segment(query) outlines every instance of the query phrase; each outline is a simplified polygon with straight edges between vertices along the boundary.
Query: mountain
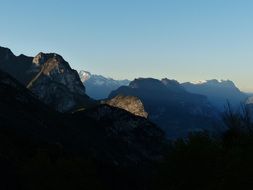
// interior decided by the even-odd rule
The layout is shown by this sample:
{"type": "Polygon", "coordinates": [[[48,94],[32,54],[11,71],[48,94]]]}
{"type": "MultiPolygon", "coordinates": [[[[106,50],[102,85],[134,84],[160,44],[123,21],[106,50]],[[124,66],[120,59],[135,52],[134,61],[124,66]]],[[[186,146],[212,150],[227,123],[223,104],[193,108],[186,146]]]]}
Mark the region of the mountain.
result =
{"type": "Polygon", "coordinates": [[[239,90],[232,81],[228,80],[217,80],[213,79],[215,80],[209,80],[196,83],[183,83],[182,86],[188,91],[192,93],[202,94],[203,95],[207,96],[210,102],[217,108],[221,111],[224,111],[224,109],[227,104],[228,101],[233,108],[234,109],[236,109],[241,105],[239,104],[244,103],[247,98],[247,95],[239,90]]]}
{"type": "Polygon", "coordinates": [[[10,49],[6,48],[0,47],[0,69],[8,73],[15,78],[21,83],[26,86],[44,102],[60,112],[64,112],[81,107],[90,107],[96,103],[86,95],[84,86],[80,80],[77,71],[73,70],[70,66],[60,55],[53,53],[48,54],[40,53],[34,57],[28,57],[24,55],[16,56],[12,53],[10,49]]]}
{"type": "Polygon", "coordinates": [[[87,95],[88,95],[93,98],[98,100],[107,98],[111,91],[115,90],[121,86],[125,86],[129,84],[131,82],[128,80],[113,80],[115,79],[105,77],[101,75],[95,75],[90,73],[86,71],[80,71],[79,74],[80,78],[84,85],[85,86],[87,95]]]}
{"type": "Polygon", "coordinates": [[[151,78],[139,78],[131,82],[128,86],[124,86],[112,92],[109,97],[112,98],[119,96],[117,95],[131,96],[135,96],[139,98],[144,105],[144,107],[148,114],[148,118],[164,130],[169,138],[173,138],[185,136],[190,132],[207,130],[213,130],[213,124],[218,118],[216,111],[210,104],[205,96],[191,93],[187,92],[177,81],[173,80],[165,79],[159,80],[151,78]]]}

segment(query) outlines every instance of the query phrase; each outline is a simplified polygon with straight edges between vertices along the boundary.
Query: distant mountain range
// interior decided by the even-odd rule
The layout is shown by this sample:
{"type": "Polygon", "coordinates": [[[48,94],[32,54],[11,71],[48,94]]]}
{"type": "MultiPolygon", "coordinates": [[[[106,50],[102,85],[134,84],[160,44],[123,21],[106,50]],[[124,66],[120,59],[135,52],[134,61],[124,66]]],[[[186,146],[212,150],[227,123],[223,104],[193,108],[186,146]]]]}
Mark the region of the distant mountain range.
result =
{"type": "MultiPolygon", "coordinates": [[[[217,121],[218,115],[225,111],[228,103],[235,110],[245,103],[249,95],[239,90],[232,81],[226,80],[217,80],[215,79],[193,83],[189,82],[181,84],[175,80],[163,79],[161,81],[150,78],[143,78],[137,79],[131,82],[127,80],[119,81],[99,75],[93,75],[85,71],[80,71],[79,75],[86,89],[87,94],[96,99],[105,99],[111,91],[107,104],[118,107],[126,110],[135,113],[133,105],[130,110],[126,103],[121,103],[129,101],[127,98],[122,98],[125,96],[137,96],[143,103],[145,111],[146,110],[150,120],[154,122],[172,136],[186,134],[190,131],[195,131],[208,129],[212,129],[212,125],[217,121]],[[200,114],[192,114],[198,110],[200,114]],[[188,124],[187,129],[182,126],[188,124]]],[[[146,114],[142,112],[138,114],[146,114]]],[[[141,106],[137,109],[142,109],[141,106]]]]}
{"type": "Polygon", "coordinates": [[[101,75],[96,75],[86,71],[80,71],[79,74],[80,78],[84,85],[85,86],[87,95],[88,95],[93,98],[98,100],[107,98],[111,92],[111,91],[115,90],[120,87],[128,85],[131,82],[128,80],[113,80],[115,79],[105,77],[101,75]]]}
{"type": "Polygon", "coordinates": [[[232,81],[228,80],[217,80],[213,79],[215,80],[209,80],[196,83],[192,83],[188,82],[189,83],[183,83],[182,86],[189,92],[198,94],[205,95],[213,105],[221,111],[223,111],[227,104],[228,103],[232,106],[233,110],[239,108],[241,104],[244,104],[248,96],[247,94],[239,90],[232,81]]]}
{"type": "Polygon", "coordinates": [[[132,96],[138,97],[142,101],[146,111],[148,112],[149,116],[148,118],[163,129],[166,133],[168,137],[175,137],[186,136],[189,132],[193,132],[207,130],[214,130],[214,126],[215,122],[219,119],[216,109],[210,104],[205,96],[191,93],[187,92],[184,87],[174,80],[165,79],[159,80],[151,78],[139,78],[131,82],[128,86],[124,86],[114,91],[110,94],[109,98],[113,98],[119,95],[132,96]]]}
{"type": "MultiPolygon", "coordinates": [[[[185,90],[191,93],[202,95],[206,96],[211,104],[221,112],[223,112],[228,103],[230,104],[233,109],[237,109],[243,104],[244,104],[247,99],[250,95],[239,90],[232,81],[228,80],[219,80],[213,79],[211,80],[202,81],[196,82],[187,82],[180,85],[176,80],[162,81],[169,88],[173,91],[178,90],[185,90]]],[[[90,73],[86,71],[80,71],[79,75],[86,89],[86,93],[91,97],[98,100],[107,98],[111,92],[122,86],[126,86],[132,81],[126,80],[113,80],[115,79],[105,77],[101,75],[95,75],[90,73]]]]}

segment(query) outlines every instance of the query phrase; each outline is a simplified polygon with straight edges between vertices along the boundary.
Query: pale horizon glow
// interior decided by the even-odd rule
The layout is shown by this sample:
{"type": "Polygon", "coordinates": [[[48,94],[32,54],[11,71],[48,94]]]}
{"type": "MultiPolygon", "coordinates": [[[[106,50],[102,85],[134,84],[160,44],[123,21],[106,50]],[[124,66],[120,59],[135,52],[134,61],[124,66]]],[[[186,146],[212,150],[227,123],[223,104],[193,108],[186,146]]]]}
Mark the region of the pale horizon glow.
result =
{"type": "Polygon", "coordinates": [[[77,70],[86,70],[94,74],[99,74],[117,79],[132,79],[141,77],[164,78],[174,79],[180,82],[187,82],[214,79],[232,80],[242,91],[253,92],[253,27],[252,23],[253,15],[253,1],[249,0],[168,0],[130,0],[126,1],[120,0],[78,0],[74,1],[66,0],[45,0],[40,2],[32,0],[2,0],[0,8],[1,33],[0,38],[0,46],[9,48],[17,55],[22,54],[34,56],[40,52],[55,52],[61,55],[70,63],[71,67],[77,70]]]}

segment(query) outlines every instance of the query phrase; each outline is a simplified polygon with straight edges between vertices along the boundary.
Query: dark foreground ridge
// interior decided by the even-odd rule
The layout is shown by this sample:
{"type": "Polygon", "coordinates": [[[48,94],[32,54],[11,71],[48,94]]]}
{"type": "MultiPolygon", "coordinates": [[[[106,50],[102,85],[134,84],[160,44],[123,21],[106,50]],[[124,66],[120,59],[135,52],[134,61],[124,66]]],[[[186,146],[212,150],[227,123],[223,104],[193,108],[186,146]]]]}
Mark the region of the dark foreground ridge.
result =
{"type": "MultiPolygon", "coordinates": [[[[117,170],[122,167],[122,171],[138,167],[142,168],[149,167],[151,163],[162,159],[164,155],[165,138],[162,131],[142,117],[135,116],[121,109],[113,108],[106,105],[102,105],[84,111],[80,111],[70,114],[64,114],[56,112],[41,102],[28,90],[7,74],[1,71],[0,74],[0,110],[0,117],[1,121],[0,132],[2,142],[1,157],[3,166],[7,161],[11,168],[6,167],[6,170],[1,170],[2,174],[8,173],[11,175],[10,179],[14,181],[4,185],[12,185],[21,183],[25,187],[36,185],[31,182],[20,182],[21,178],[25,177],[34,178],[32,172],[40,172],[38,167],[44,167],[39,164],[40,160],[43,164],[48,159],[53,162],[56,161],[50,169],[55,170],[66,167],[76,167],[75,164],[79,164],[91,167],[86,159],[91,160],[97,166],[106,167],[117,170]],[[26,172],[26,169],[31,172],[19,174],[19,170],[26,172]],[[29,168],[19,168],[23,165],[29,168]]],[[[49,175],[50,171],[43,171],[48,173],[42,173],[39,175],[49,175]]],[[[108,177],[113,177],[115,174],[109,174],[108,177]]],[[[95,175],[94,180],[99,177],[95,175]]],[[[50,165],[45,166],[50,168],[50,165]]],[[[33,183],[39,183],[38,181],[33,183]]]]}

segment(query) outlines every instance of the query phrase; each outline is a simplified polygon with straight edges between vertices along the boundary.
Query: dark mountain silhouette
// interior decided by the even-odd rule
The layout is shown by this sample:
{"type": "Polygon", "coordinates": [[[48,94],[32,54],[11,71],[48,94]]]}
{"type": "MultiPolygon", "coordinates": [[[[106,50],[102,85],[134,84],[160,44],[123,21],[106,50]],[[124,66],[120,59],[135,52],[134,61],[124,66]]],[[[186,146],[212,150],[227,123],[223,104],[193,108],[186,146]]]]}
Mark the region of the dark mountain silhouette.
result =
{"type": "Polygon", "coordinates": [[[88,95],[93,98],[98,100],[107,98],[111,92],[111,91],[115,90],[121,86],[125,86],[129,84],[131,82],[128,80],[113,80],[115,79],[105,77],[101,75],[95,75],[90,73],[86,71],[80,71],[79,74],[80,78],[84,85],[85,86],[87,95],[88,95]]]}
{"type": "Polygon", "coordinates": [[[78,73],[70,67],[68,63],[59,55],[54,53],[48,54],[40,53],[36,56],[34,58],[25,56],[24,55],[16,56],[7,48],[0,47],[0,69],[8,73],[15,78],[21,83],[26,86],[40,98],[43,102],[57,110],[63,112],[67,111],[81,107],[87,107],[91,106],[96,103],[85,94],[85,89],[79,78],[78,73]]]}
{"type": "Polygon", "coordinates": [[[133,96],[140,98],[144,105],[145,109],[149,115],[149,119],[166,131],[168,137],[175,137],[184,136],[188,134],[189,132],[205,130],[212,130],[213,122],[218,119],[215,109],[211,106],[206,97],[202,95],[193,94],[186,91],[177,81],[166,79],[160,80],[149,78],[139,78],[131,82],[129,86],[121,87],[115,91],[112,92],[109,98],[112,98],[118,95],[133,96]]]}
{"type": "MultiPolygon", "coordinates": [[[[80,186],[85,187],[89,186],[93,189],[98,189],[97,185],[102,185],[104,190],[106,184],[110,189],[117,188],[122,185],[134,188],[132,182],[128,184],[132,178],[142,180],[137,172],[147,170],[153,162],[162,159],[165,153],[166,142],[163,132],[152,123],[142,117],[138,117],[121,109],[104,105],[95,106],[89,109],[77,111],[73,113],[61,113],[55,111],[42,102],[31,92],[25,87],[6,73],[0,71],[0,143],[0,163],[1,169],[0,174],[5,177],[1,179],[0,187],[3,189],[16,189],[21,187],[24,189],[31,189],[35,188],[48,189],[55,185],[62,188],[71,187],[75,188],[80,186]],[[118,181],[110,181],[119,177],[118,181]],[[99,174],[93,173],[99,170],[99,174]],[[41,179],[45,180],[41,185],[41,179]],[[120,172],[128,172],[124,174],[120,172]],[[99,183],[96,179],[100,179],[99,183]]],[[[140,184],[145,185],[144,180],[140,184]]]]}
{"type": "Polygon", "coordinates": [[[227,104],[228,101],[233,108],[233,109],[237,109],[240,105],[240,104],[244,103],[247,98],[247,95],[239,90],[232,81],[226,80],[228,81],[222,80],[221,81],[215,80],[210,80],[206,81],[194,84],[192,83],[185,83],[181,85],[184,86],[186,90],[192,93],[202,94],[203,95],[207,96],[210,102],[221,111],[224,111],[224,109],[227,104]]]}

